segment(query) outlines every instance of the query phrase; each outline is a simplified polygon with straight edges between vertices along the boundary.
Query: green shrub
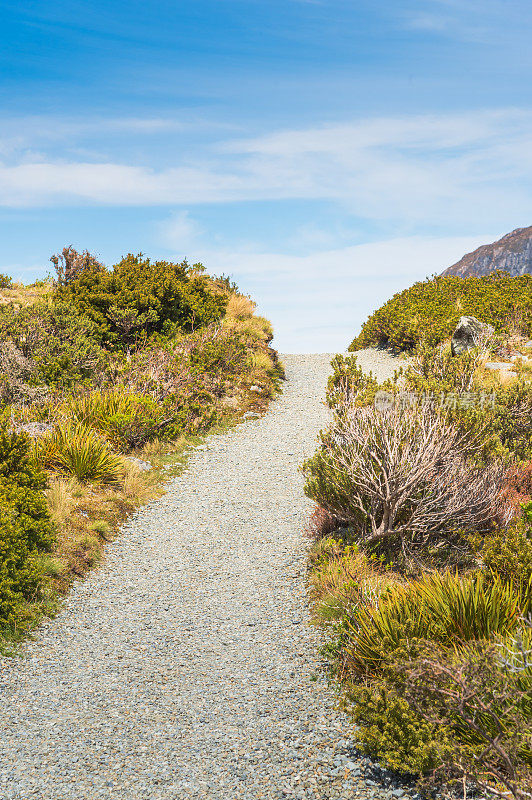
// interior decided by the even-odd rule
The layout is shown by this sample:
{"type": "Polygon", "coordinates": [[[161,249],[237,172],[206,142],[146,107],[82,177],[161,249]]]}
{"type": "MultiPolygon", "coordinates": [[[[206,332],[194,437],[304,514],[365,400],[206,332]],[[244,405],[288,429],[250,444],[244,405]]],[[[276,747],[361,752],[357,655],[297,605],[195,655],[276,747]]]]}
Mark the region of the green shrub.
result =
{"type": "Polygon", "coordinates": [[[432,402],[439,406],[448,419],[462,432],[477,440],[485,460],[512,457],[523,461],[532,457],[532,383],[522,376],[507,386],[499,386],[489,391],[484,386],[479,368],[484,354],[477,348],[453,358],[448,346],[431,347],[425,343],[419,343],[414,350],[412,362],[402,374],[402,387],[405,392],[410,393],[420,402],[432,402]]]}
{"type": "Polygon", "coordinates": [[[39,565],[38,553],[49,550],[54,540],[54,530],[48,512],[44,491],[46,479],[43,473],[33,464],[29,454],[29,442],[26,436],[7,433],[4,426],[0,431],[0,628],[24,625],[25,602],[39,593],[42,577],[42,570],[39,565]]]}
{"type": "Polygon", "coordinates": [[[373,402],[377,391],[380,388],[378,382],[373,376],[371,372],[367,376],[357,361],[356,355],[346,357],[338,354],[331,360],[332,372],[328,379],[326,398],[329,407],[337,411],[344,402],[352,402],[359,406],[366,406],[373,402]]]}
{"type": "Polygon", "coordinates": [[[225,381],[229,378],[245,373],[248,368],[249,342],[246,336],[237,330],[230,332],[223,329],[213,329],[198,333],[191,341],[191,345],[188,353],[187,365],[191,378],[216,394],[222,394],[225,381]]]}
{"type": "Polygon", "coordinates": [[[18,311],[11,306],[0,307],[0,339],[11,341],[30,362],[34,366],[33,385],[45,384],[51,387],[66,388],[89,380],[105,367],[106,355],[97,341],[97,327],[88,317],[81,314],[75,305],[62,302],[41,301],[18,311]]]}
{"type": "Polygon", "coordinates": [[[348,349],[354,350],[371,345],[381,344],[409,350],[422,340],[433,346],[451,335],[461,316],[472,315],[484,322],[493,325],[497,332],[505,331],[509,326],[514,327],[517,321],[523,335],[532,335],[532,275],[512,277],[506,273],[497,272],[488,276],[463,278],[454,276],[432,278],[418,283],[394,296],[370,316],[348,349]]]}
{"type": "Polygon", "coordinates": [[[11,289],[13,286],[13,281],[11,277],[5,274],[0,274],[0,289],[11,289]]]}
{"type": "Polygon", "coordinates": [[[507,386],[501,386],[489,392],[481,390],[473,393],[472,401],[465,395],[448,396],[449,401],[443,409],[448,420],[462,433],[477,441],[478,452],[485,462],[496,459],[524,461],[532,459],[532,383],[518,380],[507,386]]]}
{"type": "Polygon", "coordinates": [[[362,750],[396,771],[418,776],[426,789],[437,787],[441,792],[442,782],[463,786],[464,779],[484,790],[506,790],[502,796],[525,800],[532,776],[532,663],[530,659],[532,636],[530,629],[525,627],[494,642],[474,642],[452,649],[435,645],[433,641],[420,642],[415,654],[404,649],[393,654],[379,676],[363,684],[348,683],[342,704],[356,723],[355,740],[362,750]]]}
{"type": "Polygon", "coordinates": [[[437,725],[423,719],[392,684],[382,680],[367,684],[348,684],[344,695],[343,706],[356,724],[354,735],[356,744],[363,752],[396,772],[420,777],[431,773],[448,760],[453,750],[452,734],[447,726],[437,725]]]}
{"type": "Polygon", "coordinates": [[[115,483],[123,476],[124,468],[122,459],[113,452],[109,443],[93,430],[82,423],[57,425],[53,431],[36,442],[34,448],[34,459],[45,468],[63,475],[76,477],[80,482],[89,482],[97,484],[115,483]]]}
{"type": "Polygon", "coordinates": [[[517,589],[528,590],[528,587],[532,587],[532,529],[520,521],[507,527],[495,529],[483,535],[478,534],[471,537],[471,541],[482,563],[485,568],[505,581],[511,583],[517,589]]]}
{"type": "Polygon", "coordinates": [[[437,728],[451,731],[453,746],[438,771],[441,777],[472,780],[491,797],[491,790],[498,790],[503,797],[527,798],[532,780],[532,634],[528,626],[511,635],[503,637],[494,643],[471,643],[450,654],[428,645],[422,656],[412,662],[398,665],[401,674],[396,686],[404,699],[419,718],[437,728]]]}
{"type": "Polygon", "coordinates": [[[56,286],[55,299],[76,305],[83,314],[89,317],[96,326],[102,342],[108,346],[114,344],[126,346],[146,335],[158,333],[168,336],[180,331],[190,331],[219,320],[227,303],[225,295],[212,293],[205,277],[191,272],[187,262],[179,264],[160,261],[153,262],[140,254],[136,256],[129,254],[109,271],[90,264],[68,283],[56,286]]]}
{"type": "Polygon", "coordinates": [[[481,363],[486,354],[486,349],[477,347],[456,356],[452,355],[450,345],[446,344],[432,346],[423,341],[416,345],[412,354],[412,359],[411,363],[404,373],[405,379],[405,388],[422,395],[456,392],[470,392],[480,388],[478,370],[481,363]]]}

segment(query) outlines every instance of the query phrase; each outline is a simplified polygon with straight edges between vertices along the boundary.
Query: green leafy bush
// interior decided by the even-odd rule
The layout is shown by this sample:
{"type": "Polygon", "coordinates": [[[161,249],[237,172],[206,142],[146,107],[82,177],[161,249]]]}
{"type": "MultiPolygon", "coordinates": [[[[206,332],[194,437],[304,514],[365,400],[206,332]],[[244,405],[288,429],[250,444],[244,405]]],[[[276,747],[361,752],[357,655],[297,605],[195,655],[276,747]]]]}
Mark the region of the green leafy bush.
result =
{"type": "Polygon", "coordinates": [[[58,425],[48,434],[36,441],[34,448],[34,459],[45,468],[63,475],[76,477],[80,482],[89,482],[97,484],[106,484],[118,482],[124,473],[123,460],[112,451],[110,444],[95,431],[82,423],[58,425]]]}
{"type": "Polygon", "coordinates": [[[462,315],[471,315],[492,326],[499,332],[518,327],[524,335],[532,335],[532,275],[512,277],[506,273],[497,272],[488,276],[463,278],[454,276],[432,278],[418,283],[394,296],[370,316],[348,349],[354,350],[371,345],[386,345],[409,350],[422,340],[433,346],[451,335],[462,315]]]}
{"type": "Polygon", "coordinates": [[[54,539],[54,530],[48,512],[44,491],[46,484],[45,475],[32,462],[29,452],[29,442],[26,436],[8,433],[3,426],[0,430],[0,627],[23,625],[25,616],[24,603],[39,592],[42,576],[38,557],[39,553],[50,549],[54,539]]]}
{"type": "Polygon", "coordinates": [[[227,301],[225,295],[211,291],[206,277],[191,272],[187,262],[179,264],[161,261],[153,262],[140,254],[136,256],[129,254],[109,271],[91,263],[71,280],[56,287],[54,299],[74,305],[95,324],[102,342],[107,345],[126,345],[146,335],[157,333],[169,336],[180,331],[190,331],[218,320],[222,315],[227,301]]]}
{"type": "Polygon", "coordinates": [[[80,313],[75,305],[63,302],[50,302],[46,300],[19,310],[11,306],[0,307],[0,339],[12,342],[31,364],[33,369],[32,383],[63,389],[91,380],[105,365],[106,355],[97,341],[97,327],[88,317],[80,313]]]}
{"type": "Polygon", "coordinates": [[[516,590],[527,592],[532,588],[532,529],[520,520],[507,527],[497,528],[484,535],[477,534],[471,537],[471,541],[484,567],[501,579],[513,585],[516,590]]]}
{"type": "MultiPolygon", "coordinates": [[[[423,719],[403,696],[403,687],[397,689],[392,682],[381,680],[365,684],[349,683],[344,693],[343,707],[356,723],[354,738],[359,748],[365,753],[394,771],[419,777],[432,773],[450,758],[454,748],[452,733],[447,726],[439,725],[423,719]]],[[[400,662],[393,665],[399,670],[404,665],[400,662]]]]}
{"type": "Polygon", "coordinates": [[[326,398],[328,406],[336,411],[345,403],[354,403],[358,406],[367,406],[374,401],[376,393],[380,387],[378,382],[371,373],[367,376],[357,361],[356,355],[346,356],[338,354],[331,360],[332,373],[328,379],[326,398]]]}
{"type": "MultiPolygon", "coordinates": [[[[402,374],[402,391],[411,394],[419,402],[433,402],[453,425],[464,434],[477,441],[485,462],[495,458],[526,460],[532,457],[532,382],[523,377],[519,377],[509,385],[486,389],[480,367],[486,354],[480,347],[453,357],[447,344],[432,347],[423,342],[416,346],[411,363],[402,374]]],[[[395,387],[387,386],[388,391],[396,391],[395,387]]]]}
{"type": "Polygon", "coordinates": [[[11,289],[13,286],[13,281],[11,277],[5,274],[0,274],[0,289],[11,289]]]}
{"type": "Polygon", "coordinates": [[[530,628],[524,627],[493,642],[471,642],[452,649],[436,645],[433,641],[418,642],[416,653],[404,649],[393,654],[378,678],[364,684],[348,683],[344,697],[344,706],[357,724],[355,738],[362,750],[397,771],[418,776],[426,789],[441,788],[442,781],[463,788],[464,781],[473,782],[492,797],[492,790],[503,792],[500,796],[526,800],[532,779],[532,662],[530,658],[532,639],[530,628]]]}

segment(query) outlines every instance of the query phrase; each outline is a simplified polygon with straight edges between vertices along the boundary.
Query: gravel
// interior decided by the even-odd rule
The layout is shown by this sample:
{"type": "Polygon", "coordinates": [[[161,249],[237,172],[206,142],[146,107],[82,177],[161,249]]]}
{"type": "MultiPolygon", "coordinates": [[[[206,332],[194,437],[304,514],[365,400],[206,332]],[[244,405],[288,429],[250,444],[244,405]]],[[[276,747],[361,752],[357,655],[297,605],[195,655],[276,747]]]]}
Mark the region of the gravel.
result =
{"type": "MultiPolygon", "coordinates": [[[[323,399],[331,354],[284,356],[289,382],[264,418],[250,419],[224,435],[210,437],[206,448],[192,454],[186,473],[169,483],[167,493],[132,516],[108,551],[103,565],[74,586],[57,617],[42,624],[33,640],[24,645],[20,659],[1,659],[0,796],[6,800],[59,800],[105,798],[149,800],[200,798],[215,800],[298,798],[318,799],[414,797],[390,776],[352,750],[349,723],[335,708],[335,696],[320,667],[319,634],[309,625],[305,588],[306,541],[302,532],[308,507],[298,466],[315,448],[317,431],[328,421],[323,399]]],[[[392,374],[396,362],[384,352],[366,351],[359,360],[382,379],[392,374]]]]}

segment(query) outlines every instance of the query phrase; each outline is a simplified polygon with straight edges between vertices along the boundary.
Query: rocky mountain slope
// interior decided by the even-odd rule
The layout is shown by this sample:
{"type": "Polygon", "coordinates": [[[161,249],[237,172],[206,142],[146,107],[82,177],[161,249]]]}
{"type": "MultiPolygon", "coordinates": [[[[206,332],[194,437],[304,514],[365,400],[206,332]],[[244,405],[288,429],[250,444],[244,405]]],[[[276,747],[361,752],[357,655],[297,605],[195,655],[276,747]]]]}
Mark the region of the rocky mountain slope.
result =
{"type": "Polygon", "coordinates": [[[477,276],[485,276],[497,270],[503,270],[514,276],[528,274],[532,274],[532,226],[524,228],[519,228],[507,234],[497,241],[480,247],[471,253],[466,254],[462,259],[445,270],[441,275],[446,276],[454,275],[462,277],[477,276]]]}

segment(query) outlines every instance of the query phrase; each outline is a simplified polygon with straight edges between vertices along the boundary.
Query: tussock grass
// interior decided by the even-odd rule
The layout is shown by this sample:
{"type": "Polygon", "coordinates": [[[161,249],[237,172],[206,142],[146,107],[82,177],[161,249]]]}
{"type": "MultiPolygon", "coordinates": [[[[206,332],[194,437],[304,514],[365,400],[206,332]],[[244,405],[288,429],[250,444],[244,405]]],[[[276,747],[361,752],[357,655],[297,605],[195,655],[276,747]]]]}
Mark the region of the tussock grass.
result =
{"type": "Polygon", "coordinates": [[[315,620],[320,624],[340,619],[348,612],[362,603],[374,602],[386,588],[396,582],[396,576],[384,573],[361,552],[356,547],[346,546],[333,536],[320,539],[314,546],[311,553],[311,562],[313,566],[309,579],[309,589],[314,611],[315,620]]]}
{"type": "Polygon", "coordinates": [[[45,493],[47,498],[48,506],[51,516],[57,526],[62,526],[68,521],[75,505],[74,491],[77,486],[77,482],[75,478],[66,479],[54,476],[50,478],[48,488],[45,493]]]}
{"type": "Polygon", "coordinates": [[[253,316],[256,305],[250,298],[243,295],[232,294],[227,302],[226,313],[228,317],[233,317],[237,319],[246,319],[253,316]]]}
{"type": "Polygon", "coordinates": [[[258,371],[264,371],[269,375],[275,368],[272,359],[267,352],[260,351],[249,356],[249,364],[252,369],[258,371]]]}
{"type": "Polygon", "coordinates": [[[34,444],[34,456],[37,462],[45,468],[63,475],[75,477],[78,481],[99,484],[117,483],[124,475],[124,461],[111,450],[110,444],[84,423],[57,425],[51,432],[34,444]]]}

